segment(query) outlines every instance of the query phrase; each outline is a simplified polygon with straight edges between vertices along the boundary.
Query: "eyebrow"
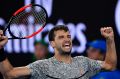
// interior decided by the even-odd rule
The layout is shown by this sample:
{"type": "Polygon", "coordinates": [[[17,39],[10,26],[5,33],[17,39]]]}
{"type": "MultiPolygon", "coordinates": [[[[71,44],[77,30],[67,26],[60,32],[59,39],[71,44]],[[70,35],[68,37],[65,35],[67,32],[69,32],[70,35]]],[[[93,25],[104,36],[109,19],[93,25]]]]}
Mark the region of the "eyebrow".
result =
{"type": "MultiPolygon", "coordinates": [[[[57,36],[59,37],[63,37],[65,35],[59,35],[61,36],[57,36]]],[[[69,36],[71,37],[71,35],[66,35],[69,36]]]]}
{"type": "Polygon", "coordinates": [[[72,35],[68,35],[66,36],[70,36],[72,35]]]}

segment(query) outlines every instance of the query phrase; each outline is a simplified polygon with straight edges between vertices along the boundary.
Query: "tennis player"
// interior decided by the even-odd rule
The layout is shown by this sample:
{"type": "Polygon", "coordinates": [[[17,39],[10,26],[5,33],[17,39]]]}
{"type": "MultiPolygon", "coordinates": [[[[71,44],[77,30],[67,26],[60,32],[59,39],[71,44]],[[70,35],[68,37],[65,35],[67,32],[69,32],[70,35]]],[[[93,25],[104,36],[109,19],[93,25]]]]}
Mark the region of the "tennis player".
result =
{"type": "Polygon", "coordinates": [[[30,79],[88,79],[92,76],[99,72],[102,69],[110,70],[114,70],[116,67],[117,60],[116,53],[114,38],[114,36],[113,29],[110,27],[105,27],[101,28],[101,33],[106,39],[107,51],[105,59],[105,61],[103,61],[93,60],[83,56],[71,57],[72,42],[70,32],[68,29],[68,27],[64,25],[58,25],[52,29],[49,33],[49,40],[51,45],[54,49],[54,51],[55,55],[51,58],[42,60],[39,60],[28,65],[23,67],[13,67],[9,62],[9,61],[5,55],[2,48],[6,44],[8,40],[6,36],[3,36],[3,33],[0,29],[0,40],[1,38],[0,45],[1,50],[0,53],[0,71],[3,75],[6,78],[4,79],[18,78],[22,76],[27,76],[31,75],[30,79]]]}

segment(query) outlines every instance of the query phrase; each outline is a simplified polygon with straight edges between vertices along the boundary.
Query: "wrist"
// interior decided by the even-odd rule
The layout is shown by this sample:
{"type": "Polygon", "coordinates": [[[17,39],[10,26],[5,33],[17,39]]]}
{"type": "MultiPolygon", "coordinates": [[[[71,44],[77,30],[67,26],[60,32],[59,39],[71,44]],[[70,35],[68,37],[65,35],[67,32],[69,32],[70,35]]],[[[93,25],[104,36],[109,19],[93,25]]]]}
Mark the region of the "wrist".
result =
{"type": "Polygon", "coordinates": [[[1,48],[0,51],[0,62],[4,61],[7,57],[5,53],[4,52],[4,48],[1,48]]]}
{"type": "Polygon", "coordinates": [[[110,36],[112,37],[107,37],[106,40],[114,40],[114,36],[110,36]]]}

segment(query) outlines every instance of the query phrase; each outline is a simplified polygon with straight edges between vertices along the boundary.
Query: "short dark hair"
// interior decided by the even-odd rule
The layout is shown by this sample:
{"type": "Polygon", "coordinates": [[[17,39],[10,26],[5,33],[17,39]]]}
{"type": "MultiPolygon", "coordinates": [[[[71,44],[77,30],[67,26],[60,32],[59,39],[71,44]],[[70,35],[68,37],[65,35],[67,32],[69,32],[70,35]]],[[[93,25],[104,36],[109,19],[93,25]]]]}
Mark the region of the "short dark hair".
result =
{"type": "Polygon", "coordinates": [[[56,25],[55,27],[50,30],[49,35],[49,41],[54,41],[55,33],[54,35],[55,31],[61,30],[64,30],[65,32],[69,31],[68,27],[65,25],[56,25]]]}

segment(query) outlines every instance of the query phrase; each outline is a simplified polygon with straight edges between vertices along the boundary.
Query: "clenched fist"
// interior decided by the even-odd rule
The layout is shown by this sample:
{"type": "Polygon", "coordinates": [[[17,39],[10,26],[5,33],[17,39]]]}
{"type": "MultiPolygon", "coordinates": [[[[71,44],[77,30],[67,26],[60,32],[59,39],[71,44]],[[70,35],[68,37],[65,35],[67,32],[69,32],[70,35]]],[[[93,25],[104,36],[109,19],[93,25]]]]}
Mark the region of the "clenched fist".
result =
{"type": "Polygon", "coordinates": [[[109,39],[114,38],[114,35],[112,27],[104,27],[100,29],[102,36],[104,36],[106,38],[111,38],[109,39]]]}
{"type": "Polygon", "coordinates": [[[2,30],[0,30],[0,49],[7,43],[8,39],[6,36],[5,37],[2,30]]]}

